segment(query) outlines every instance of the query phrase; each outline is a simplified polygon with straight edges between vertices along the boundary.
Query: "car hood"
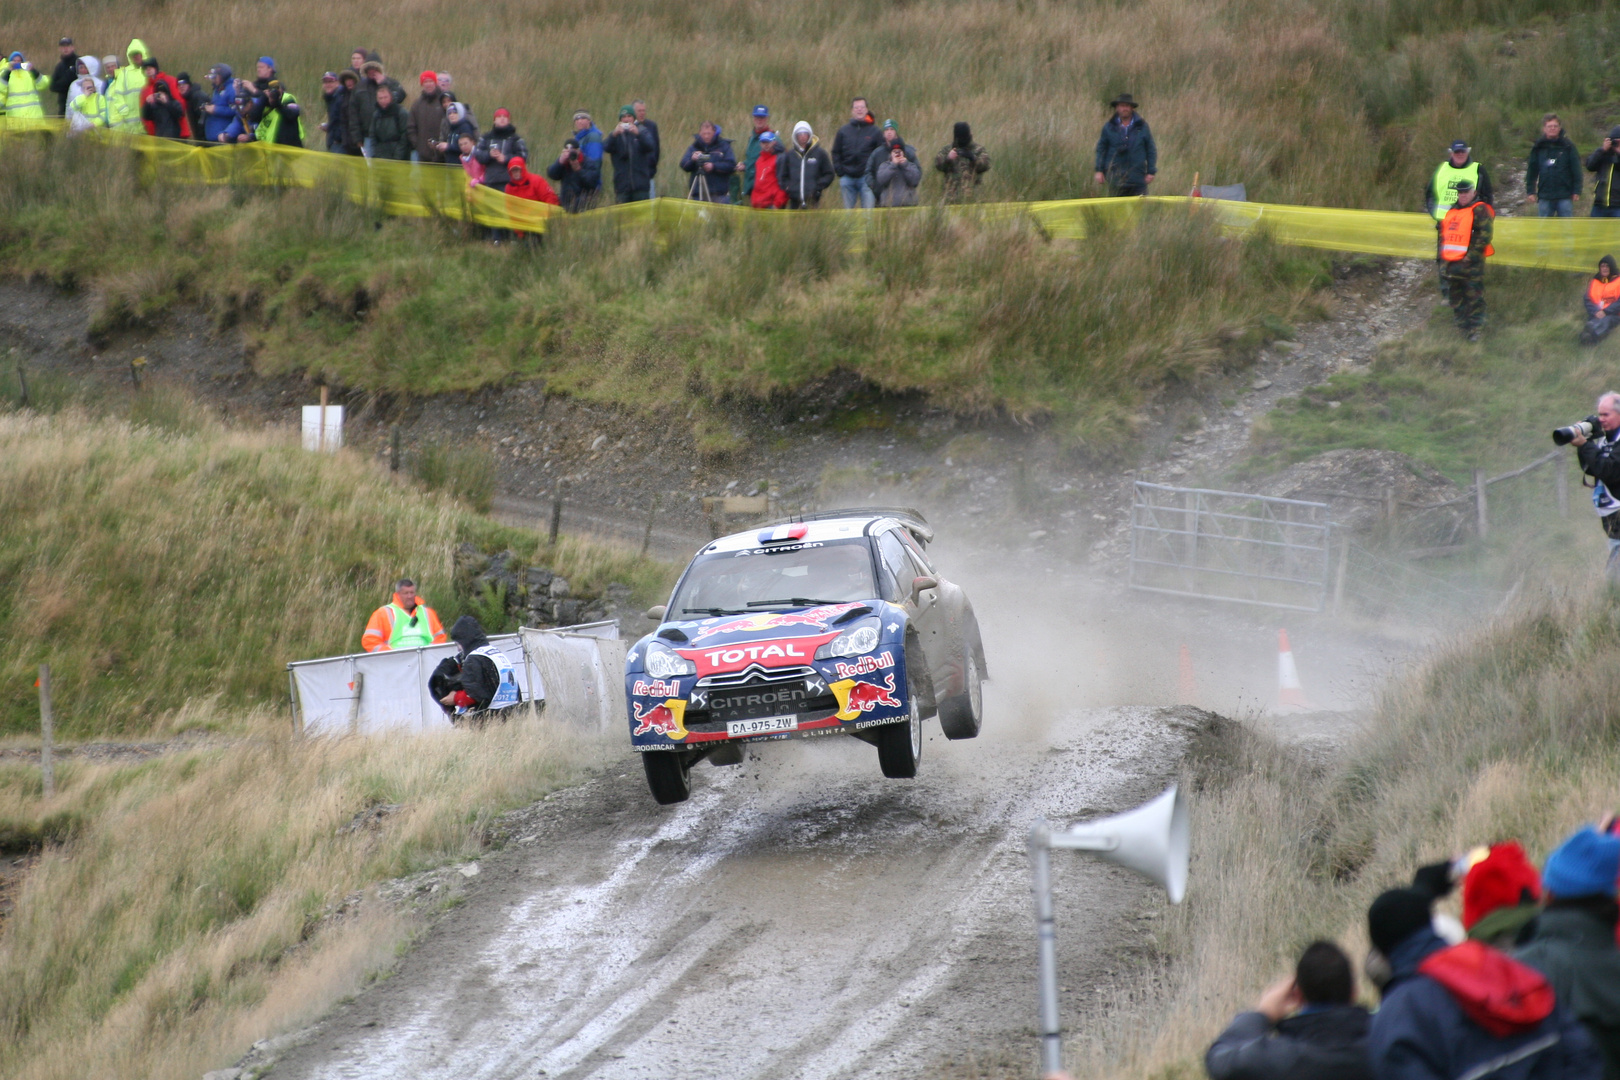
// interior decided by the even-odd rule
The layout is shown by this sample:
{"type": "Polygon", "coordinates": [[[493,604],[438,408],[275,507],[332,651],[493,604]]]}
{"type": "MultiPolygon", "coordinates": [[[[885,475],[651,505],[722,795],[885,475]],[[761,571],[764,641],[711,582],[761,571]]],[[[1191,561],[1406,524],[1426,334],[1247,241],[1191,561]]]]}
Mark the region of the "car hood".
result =
{"type": "Polygon", "coordinates": [[[665,622],[655,638],[697,665],[699,676],[743,669],[755,664],[767,668],[809,665],[817,649],[869,613],[884,616],[889,605],[873,600],[680,621],[665,622]]]}

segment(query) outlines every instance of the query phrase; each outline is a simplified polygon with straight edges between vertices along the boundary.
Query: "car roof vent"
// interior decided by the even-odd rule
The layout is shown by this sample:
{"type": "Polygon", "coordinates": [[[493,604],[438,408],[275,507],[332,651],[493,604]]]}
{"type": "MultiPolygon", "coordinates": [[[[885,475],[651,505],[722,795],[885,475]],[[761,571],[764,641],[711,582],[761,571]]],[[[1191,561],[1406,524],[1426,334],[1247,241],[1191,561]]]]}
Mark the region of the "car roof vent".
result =
{"type": "Polygon", "coordinates": [[[656,637],[677,642],[685,642],[689,640],[686,634],[676,627],[666,627],[659,630],[656,637]]]}

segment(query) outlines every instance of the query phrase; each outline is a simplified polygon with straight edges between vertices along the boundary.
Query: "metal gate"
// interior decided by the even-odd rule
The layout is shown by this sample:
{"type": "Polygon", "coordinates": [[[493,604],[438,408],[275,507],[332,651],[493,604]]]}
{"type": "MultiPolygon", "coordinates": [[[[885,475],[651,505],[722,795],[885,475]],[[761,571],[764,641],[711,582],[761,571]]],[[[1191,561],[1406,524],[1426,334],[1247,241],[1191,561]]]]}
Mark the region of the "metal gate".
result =
{"type": "Polygon", "coordinates": [[[1129,583],[1132,588],[1161,593],[1308,611],[1322,611],[1330,588],[1330,524],[1327,504],[1214,490],[1178,488],[1136,481],[1133,508],[1129,583]]]}

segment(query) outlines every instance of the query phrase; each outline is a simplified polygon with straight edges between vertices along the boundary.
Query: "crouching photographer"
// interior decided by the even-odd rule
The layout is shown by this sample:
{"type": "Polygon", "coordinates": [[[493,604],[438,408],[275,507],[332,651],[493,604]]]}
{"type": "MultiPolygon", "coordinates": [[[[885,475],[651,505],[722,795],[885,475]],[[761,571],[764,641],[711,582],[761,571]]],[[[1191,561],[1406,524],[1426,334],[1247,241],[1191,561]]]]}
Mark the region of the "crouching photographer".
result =
{"type": "Polygon", "coordinates": [[[1593,478],[1593,502],[1609,540],[1609,553],[1605,573],[1612,582],[1620,583],[1620,502],[1613,493],[1620,490],[1620,392],[1609,391],[1599,397],[1596,415],[1580,423],[1555,430],[1552,437],[1557,445],[1574,445],[1583,473],[1593,478]]]}

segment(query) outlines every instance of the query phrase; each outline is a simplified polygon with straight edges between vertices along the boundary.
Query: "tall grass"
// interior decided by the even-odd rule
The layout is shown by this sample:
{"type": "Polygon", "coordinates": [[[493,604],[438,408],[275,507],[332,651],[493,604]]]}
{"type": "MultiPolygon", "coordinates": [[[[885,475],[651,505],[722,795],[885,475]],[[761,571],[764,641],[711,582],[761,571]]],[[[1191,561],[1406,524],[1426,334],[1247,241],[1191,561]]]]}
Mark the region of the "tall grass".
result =
{"type": "Polygon", "coordinates": [[[1303,945],[1317,937],[1337,938],[1358,958],[1366,949],[1365,908],[1379,891],[1408,882],[1415,867],[1499,838],[1518,837],[1537,862],[1576,826],[1610,812],[1620,775],[1620,715],[1610,689],[1620,673],[1620,593],[1600,591],[1589,595],[1551,594],[1437,652],[1429,661],[1389,687],[1371,723],[1339,762],[1326,767],[1248,731],[1210,742],[1202,766],[1207,785],[1194,799],[1194,863],[1188,902],[1168,915],[1163,946],[1170,958],[1160,988],[1121,993],[1122,1008],[1073,1051],[1078,1076],[1119,1077],[1149,1075],[1174,1080],[1202,1077],[1202,1051],[1235,1012],[1247,1007],[1269,981],[1285,972],[1303,945]],[[1154,1025],[1139,1023],[1143,1009],[1154,1012],[1154,1025]]]}
{"type": "Polygon", "coordinates": [[[9,689],[0,712],[0,732],[34,731],[38,721],[31,688],[39,662],[52,664],[59,732],[68,738],[171,730],[219,719],[182,708],[196,699],[239,705],[282,700],[286,690],[284,666],[290,660],[355,651],[369,611],[387,599],[394,579],[409,573],[448,624],[469,599],[454,592],[452,551],[462,541],[490,550],[510,547],[522,560],[542,560],[586,588],[624,580],[649,597],[664,580],[664,567],[574,538],[549,551],[538,534],[495,525],[443,497],[424,496],[346,454],[309,455],[282,433],[229,431],[207,421],[194,433],[170,431],[70,409],[52,416],[0,411],[0,663],[0,683],[9,689]]]}
{"type": "MultiPolygon", "coordinates": [[[[40,818],[69,816],[78,823],[69,843],[48,848],[27,876],[0,941],[0,1074],[18,1080],[67,1080],[87,1076],[193,1078],[228,1064],[255,1041],[311,1020],[385,965],[418,924],[371,897],[356,907],[345,899],[378,881],[480,853],[498,812],[533,801],[605,761],[603,747],[524,718],[485,730],[406,739],[300,740],[279,736],[191,750],[132,765],[58,764],[58,794],[41,803],[37,769],[0,768],[0,824],[24,833],[40,818]],[[394,811],[361,828],[348,828],[358,814],[386,804],[394,811]]],[[[227,720],[200,717],[204,725],[264,729],[269,717],[227,720]]]]}
{"type": "Polygon", "coordinates": [[[643,96],[663,131],[666,191],[679,180],[673,160],[704,118],[746,139],[749,107],[766,102],[782,131],[805,118],[829,141],[858,93],[929,156],[948,141],[954,120],[968,120],[996,160],[982,194],[988,198],[1065,198],[1092,194],[1090,155],[1112,94],[1133,91],[1161,142],[1163,189],[1185,193],[1196,171],[1208,182],[1246,182],[1259,198],[1333,205],[1409,207],[1443,146],[1460,133],[1488,153],[1503,145],[1498,124],[1599,99],[1615,27],[1611,9],[1574,0],[1212,0],[1146,0],[1130,4],[1073,4],[1044,0],[931,0],[902,4],[857,0],[838,5],[760,4],[747,0],[492,0],[477,7],[431,3],[394,18],[359,0],[279,0],[238,10],[184,0],[139,9],[78,7],[68,15],[17,0],[0,4],[8,40],[42,60],[65,29],[95,54],[119,53],[137,32],[173,72],[186,69],[198,78],[219,60],[251,78],[254,58],[270,52],[302,101],[319,105],[319,73],[345,66],[355,45],[376,48],[412,94],[421,69],[448,70],[485,124],[497,106],[509,107],[538,160],[556,154],[575,108],[590,108],[606,130],[620,105],[643,96]]]}

